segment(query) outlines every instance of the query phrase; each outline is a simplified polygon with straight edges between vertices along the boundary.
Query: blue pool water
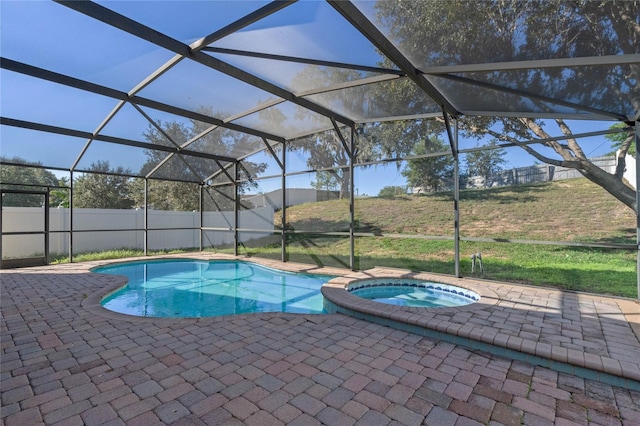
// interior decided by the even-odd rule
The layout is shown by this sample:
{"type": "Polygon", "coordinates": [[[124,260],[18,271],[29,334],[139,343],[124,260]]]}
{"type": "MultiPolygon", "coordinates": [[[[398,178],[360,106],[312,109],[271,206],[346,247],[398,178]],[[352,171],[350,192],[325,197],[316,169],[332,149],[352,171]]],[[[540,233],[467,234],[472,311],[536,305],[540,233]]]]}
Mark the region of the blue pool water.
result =
{"type": "Polygon", "coordinates": [[[481,298],[478,294],[470,290],[455,286],[435,282],[407,279],[366,279],[350,285],[348,291],[352,294],[367,299],[382,303],[402,306],[431,308],[436,307],[449,307],[462,306],[477,302],[481,298]]]}
{"type": "Polygon", "coordinates": [[[98,268],[93,272],[124,275],[129,278],[128,285],[102,300],[102,307],[116,312],[145,317],[202,317],[261,312],[323,313],[323,300],[320,290],[321,285],[334,277],[326,275],[292,273],[271,269],[247,262],[239,261],[162,260],[126,263],[98,268]]]}

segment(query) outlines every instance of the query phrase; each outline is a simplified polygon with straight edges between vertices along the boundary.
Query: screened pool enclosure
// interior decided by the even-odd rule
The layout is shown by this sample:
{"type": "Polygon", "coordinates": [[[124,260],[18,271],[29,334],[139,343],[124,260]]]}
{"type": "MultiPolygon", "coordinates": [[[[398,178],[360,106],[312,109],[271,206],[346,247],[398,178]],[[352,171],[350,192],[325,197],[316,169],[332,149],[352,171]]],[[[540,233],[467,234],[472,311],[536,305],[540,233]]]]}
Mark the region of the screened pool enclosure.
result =
{"type": "Polygon", "coordinates": [[[2,1],[1,6],[1,67],[2,267],[74,258],[85,252],[131,249],[147,254],[170,250],[209,250],[357,269],[388,266],[605,292],[612,276],[629,288],[612,293],[637,298],[639,239],[636,147],[640,137],[640,4],[635,1],[601,2],[543,1],[489,2],[393,1],[2,1]],[[482,255],[485,273],[473,268],[471,255],[482,255]]]}

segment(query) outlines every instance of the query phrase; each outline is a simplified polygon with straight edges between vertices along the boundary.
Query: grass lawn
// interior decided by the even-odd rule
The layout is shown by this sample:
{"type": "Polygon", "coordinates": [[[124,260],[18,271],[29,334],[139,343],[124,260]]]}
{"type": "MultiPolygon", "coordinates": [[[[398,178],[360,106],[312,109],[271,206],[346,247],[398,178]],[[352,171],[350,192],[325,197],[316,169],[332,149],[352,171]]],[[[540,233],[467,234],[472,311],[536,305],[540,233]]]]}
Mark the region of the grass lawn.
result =
{"type": "MultiPolygon", "coordinates": [[[[465,276],[594,293],[637,298],[635,253],[630,251],[539,245],[461,242],[461,274],[465,276]],[[482,252],[485,274],[472,274],[470,253],[482,252]]],[[[402,239],[378,237],[362,237],[356,239],[356,269],[363,270],[378,266],[395,267],[418,271],[427,271],[451,275],[455,274],[453,241],[414,239],[402,239]]],[[[329,238],[319,235],[294,235],[287,250],[288,261],[349,268],[349,240],[342,238],[329,238]]],[[[262,247],[244,247],[240,252],[252,256],[280,259],[280,245],[262,247]]]]}

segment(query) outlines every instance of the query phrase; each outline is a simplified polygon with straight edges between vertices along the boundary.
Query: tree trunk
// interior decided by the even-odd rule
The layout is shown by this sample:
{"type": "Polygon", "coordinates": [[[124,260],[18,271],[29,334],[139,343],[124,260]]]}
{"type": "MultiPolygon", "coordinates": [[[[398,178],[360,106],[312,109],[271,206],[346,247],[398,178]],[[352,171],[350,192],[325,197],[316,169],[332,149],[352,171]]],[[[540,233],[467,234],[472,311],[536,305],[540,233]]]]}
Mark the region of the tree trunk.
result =
{"type": "MultiPolygon", "coordinates": [[[[622,174],[610,174],[592,163],[584,154],[575,140],[571,138],[567,140],[568,145],[563,145],[557,142],[549,142],[544,144],[554,149],[563,159],[559,161],[550,159],[544,156],[527,146],[522,146],[525,150],[541,161],[555,165],[574,169],[581,173],[585,178],[598,185],[624,204],[636,212],[636,190],[624,183],[622,179],[622,174]]],[[[523,119],[522,120],[536,136],[544,139],[550,137],[533,119],[523,119]]],[[[562,120],[556,120],[563,133],[570,134],[570,130],[562,120]]]]}
{"type": "Polygon", "coordinates": [[[583,167],[576,169],[586,178],[600,186],[617,199],[636,212],[636,191],[627,185],[619,178],[605,171],[587,160],[583,167]]]}
{"type": "Polygon", "coordinates": [[[341,199],[350,198],[350,175],[347,171],[343,171],[341,182],[340,193],[339,198],[341,199]]]}

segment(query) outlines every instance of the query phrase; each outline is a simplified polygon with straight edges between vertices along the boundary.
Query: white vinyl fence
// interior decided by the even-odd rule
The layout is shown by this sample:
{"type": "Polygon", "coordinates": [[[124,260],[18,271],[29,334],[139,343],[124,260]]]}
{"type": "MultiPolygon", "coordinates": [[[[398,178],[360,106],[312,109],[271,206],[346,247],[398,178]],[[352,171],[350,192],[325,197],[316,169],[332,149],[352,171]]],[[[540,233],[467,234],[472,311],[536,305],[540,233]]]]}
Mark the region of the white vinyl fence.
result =
{"type": "MultiPolygon", "coordinates": [[[[90,209],[74,209],[73,244],[74,254],[124,248],[144,249],[144,210],[90,209]],[[121,229],[140,229],[137,231],[117,231],[121,229]]],[[[149,210],[148,215],[148,250],[191,248],[198,248],[200,243],[200,212],[155,211],[149,210]],[[166,228],[192,228],[190,229],[168,229],[166,228]]],[[[239,212],[239,227],[251,230],[239,232],[239,241],[243,243],[274,234],[274,208],[267,206],[258,208],[239,212]]],[[[2,213],[2,232],[36,232],[44,230],[44,209],[35,207],[4,207],[2,213]]],[[[203,244],[205,248],[233,244],[233,234],[234,212],[204,212],[203,217],[203,227],[220,229],[204,231],[203,244]]],[[[2,246],[2,257],[6,259],[29,257],[37,254],[42,255],[44,246],[44,237],[40,235],[12,235],[3,237],[2,246]]],[[[50,227],[50,254],[65,254],[69,252],[69,233],[56,231],[69,231],[70,211],[64,208],[51,208],[49,221],[50,227]]]]}
{"type": "Polygon", "coordinates": [[[625,171],[623,176],[632,187],[636,189],[636,158],[630,155],[626,155],[626,166],[625,171]]]}

